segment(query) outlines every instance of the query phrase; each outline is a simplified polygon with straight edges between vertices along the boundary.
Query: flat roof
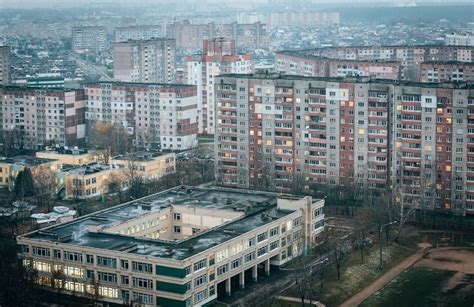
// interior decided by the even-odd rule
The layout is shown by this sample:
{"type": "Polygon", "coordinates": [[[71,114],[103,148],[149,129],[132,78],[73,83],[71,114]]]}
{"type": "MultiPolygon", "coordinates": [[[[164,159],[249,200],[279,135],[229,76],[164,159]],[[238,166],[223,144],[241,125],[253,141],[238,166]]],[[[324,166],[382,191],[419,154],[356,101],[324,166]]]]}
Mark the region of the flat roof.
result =
{"type": "Polygon", "coordinates": [[[371,60],[365,59],[352,59],[334,58],[316,55],[314,54],[314,50],[285,50],[283,51],[279,51],[275,54],[282,54],[300,58],[303,59],[312,59],[324,61],[344,62],[353,63],[358,63],[356,62],[365,63],[389,64],[397,64],[401,65],[401,61],[391,60],[375,59],[371,60]]]}
{"type": "Polygon", "coordinates": [[[131,161],[144,162],[151,161],[158,157],[168,155],[171,153],[169,152],[160,152],[151,150],[149,151],[142,151],[130,153],[123,155],[118,155],[111,158],[111,160],[122,160],[131,161]]]}
{"type": "Polygon", "coordinates": [[[13,157],[7,158],[0,158],[0,163],[4,163],[21,165],[28,166],[35,166],[55,161],[59,161],[55,159],[40,158],[33,156],[20,155],[20,156],[13,157]]]}
{"type": "Polygon", "coordinates": [[[213,187],[206,188],[181,186],[149,196],[144,198],[97,212],[60,225],[54,226],[23,235],[23,237],[34,240],[42,240],[114,251],[119,251],[180,261],[227,241],[252,230],[288,215],[295,211],[283,210],[277,210],[277,197],[296,198],[292,196],[265,192],[213,187]],[[128,236],[115,233],[95,232],[88,232],[90,226],[110,227],[134,220],[147,214],[157,212],[173,205],[240,212],[244,212],[243,216],[232,221],[209,229],[192,236],[176,242],[165,240],[128,236]]]}
{"type": "Polygon", "coordinates": [[[62,171],[77,175],[86,175],[98,173],[106,170],[115,169],[119,169],[124,168],[117,165],[113,165],[111,164],[109,165],[97,163],[93,163],[83,166],[63,166],[63,167],[62,171]]]}
{"type": "Polygon", "coordinates": [[[368,76],[338,77],[319,77],[295,75],[289,75],[279,72],[255,72],[257,73],[245,74],[224,74],[217,76],[223,78],[252,79],[275,80],[286,80],[291,81],[295,80],[308,81],[315,81],[353,83],[362,83],[385,84],[401,86],[415,86],[425,88],[442,88],[465,89],[474,89],[474,83],[465,81],[455,82],[449,82],[433,83],[435,82],[426,83],[410,81],[406,81],[386,79],[379,79],[368,76]]]}
{"type": "Polygon", "coordinates": [[[147,87],[152,86],[159,86],[163,87],[172,88],[174,87],[179,88],[196,87],[196,85],[187,84],[173,83],[150,83],[134,82],[112,81],[98,81],[96,82],[92,82],[86,83],[84,87],[87,87],[88,85],[92,85],[109,84],[117,86],[143,86],[147,87]]]}

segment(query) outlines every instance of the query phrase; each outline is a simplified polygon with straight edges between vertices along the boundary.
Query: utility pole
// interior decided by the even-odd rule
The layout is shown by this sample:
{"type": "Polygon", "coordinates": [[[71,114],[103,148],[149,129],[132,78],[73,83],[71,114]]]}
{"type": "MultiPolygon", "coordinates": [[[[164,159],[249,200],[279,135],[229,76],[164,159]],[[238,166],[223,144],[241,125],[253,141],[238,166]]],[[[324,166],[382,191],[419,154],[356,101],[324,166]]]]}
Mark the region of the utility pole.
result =
{"type": "Polygon", "coordinates": [[[382,240],[382,236],[383,228],[389,226],[393,224],[395,224],[399,221],[392,221],[394,222],[385,223],[387,224],[380,225],[379,232],[379,237],[380,257],[379,269],[381,272],[383,265],[383,255],[382,251],[383,247],[382,240]]]}

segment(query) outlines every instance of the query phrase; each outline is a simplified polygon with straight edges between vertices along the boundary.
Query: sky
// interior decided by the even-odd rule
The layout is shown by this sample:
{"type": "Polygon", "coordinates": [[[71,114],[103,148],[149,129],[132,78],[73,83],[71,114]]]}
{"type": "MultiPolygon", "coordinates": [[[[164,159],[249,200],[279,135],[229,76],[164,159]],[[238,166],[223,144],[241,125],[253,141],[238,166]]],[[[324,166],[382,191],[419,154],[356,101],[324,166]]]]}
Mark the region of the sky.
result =
{"type": "MultiPolygon", "coordinates": [[[[136,4],[151,4],[180,2],[184,1],[191,2],[198,1],[196,0],[0,0],[0,9],[5,8],[20,8],[59,7],[75,7],[92,3],[116,3],[130,5],[131,3],[136,4]]],[[[360,2],[366,3],[371,1],[374,2],[379,2],[376,0],[308,0],[316,4],[319,3],[350,3],[354,4],[360,2]]],[[[436,2],[448,4],[449,3],[472,3],[474,0],[416,0],[417,3],[430,2],[436,2]]],[[[271,3],[272,0],[233,0],[236,2],[240,2],[271,3]]],[[[408,0],[383,0],[383,2],[399,3],[402,2],[406,3],[408,0]]],[[[205,0],[208,2],[222,2],[220,1],[233,2],[230,0],[205,0]]],[[[292,0],[287,0],[290,4],[292,0]]]]}

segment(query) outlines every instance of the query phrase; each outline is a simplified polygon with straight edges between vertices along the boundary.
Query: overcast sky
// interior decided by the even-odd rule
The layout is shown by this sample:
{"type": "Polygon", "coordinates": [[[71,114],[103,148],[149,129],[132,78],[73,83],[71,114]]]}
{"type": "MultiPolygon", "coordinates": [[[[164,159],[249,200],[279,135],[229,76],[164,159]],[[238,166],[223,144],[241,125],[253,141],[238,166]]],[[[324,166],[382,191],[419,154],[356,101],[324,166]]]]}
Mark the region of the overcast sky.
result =
{"type": "MultiPolygon", "coordinates": [[[[180,2],[187,1],[185,2],[205,1],[209,3],[218,3],[224,1],[227,3],[232,2],[240,3],[245,2],[265,3],[273,1],[271,0],[0,0],[0,8],[24,8],[53,7],[75,7],[82,5],[93,3],[116,3],[130,5],[133,3],[148,4],[171,3],[178,1],[180,2]]],[[[366,3],[369,2],[379,2],[376,0],[312,0],[313,3],[355,3],[362,2],[366,3]]],[[[427,2],[452,3],[472,3],[474,0],[415,0],[419,3],[427,2]]],[[[406,3],[412,0],[382,0],[383,2],[400,3],[406,3]]],[[[287,0],[290,4],[292,0],[287,0]]]]}

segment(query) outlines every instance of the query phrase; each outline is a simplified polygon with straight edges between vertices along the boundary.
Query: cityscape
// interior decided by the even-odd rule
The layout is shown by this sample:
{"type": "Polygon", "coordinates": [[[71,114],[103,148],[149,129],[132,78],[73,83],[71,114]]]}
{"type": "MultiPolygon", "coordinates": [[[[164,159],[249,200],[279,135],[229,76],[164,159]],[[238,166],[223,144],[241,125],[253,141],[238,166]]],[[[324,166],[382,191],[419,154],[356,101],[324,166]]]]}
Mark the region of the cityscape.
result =
{"type": "Polygon", "coordinates": [[[0,0],[0,306],[200,306],[204,307],[387,306],[474,306],[474,3],[470,0],[135,0],[0,0]]]}

